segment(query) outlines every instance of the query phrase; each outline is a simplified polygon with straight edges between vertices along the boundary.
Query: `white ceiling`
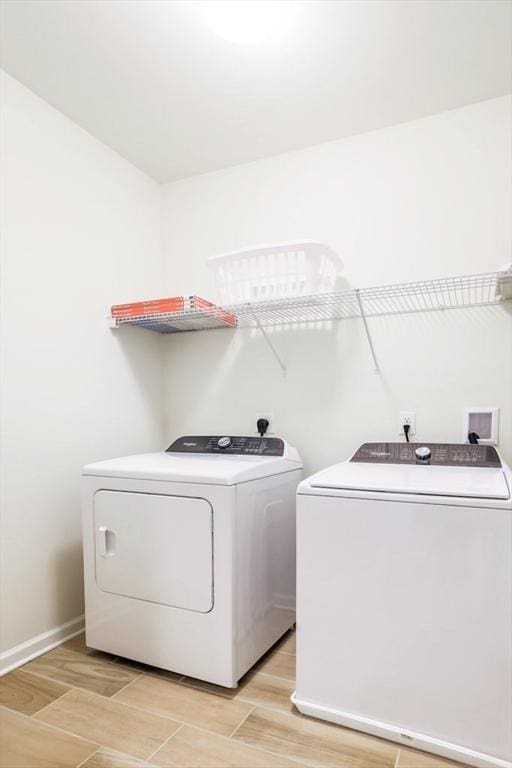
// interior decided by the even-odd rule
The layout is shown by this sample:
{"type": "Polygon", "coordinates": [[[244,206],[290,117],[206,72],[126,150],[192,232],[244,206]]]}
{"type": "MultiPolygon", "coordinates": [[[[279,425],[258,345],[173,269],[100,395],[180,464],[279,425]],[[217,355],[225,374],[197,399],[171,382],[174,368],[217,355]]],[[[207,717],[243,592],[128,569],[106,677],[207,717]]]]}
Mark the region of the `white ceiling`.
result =
{"type": "Polygon", "coordinates": [[[224,41],[205,22],[201,2],[174,0],[2,0],[2,65],[9,73],[159,182],[172,180],[390,125],[508,93],[511,89],[511,3],[507,0],[316,0],[312,2],[288,1],[283,9],[291,21],[279,38],[246,46],[224,41]]]}

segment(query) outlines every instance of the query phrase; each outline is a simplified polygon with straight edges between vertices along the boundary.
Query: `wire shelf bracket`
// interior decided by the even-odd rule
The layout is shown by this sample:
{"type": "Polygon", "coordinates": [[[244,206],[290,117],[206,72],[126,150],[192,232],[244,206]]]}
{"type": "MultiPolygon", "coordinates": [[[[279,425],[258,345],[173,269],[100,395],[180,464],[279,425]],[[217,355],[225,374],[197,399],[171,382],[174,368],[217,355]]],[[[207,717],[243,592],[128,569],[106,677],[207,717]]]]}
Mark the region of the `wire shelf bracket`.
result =
{"type": "Polygon", "coordinates": [[[362,301],[361,302],[360,291],[359,289],[355,289],[355,293],[364,327],[373,361],[374,365],[374,369],[375,373],[379,373],[379,367],[375,351],[366,316],[362,301]]]}
{"type": "Polygon", "coordinates": [[[253,316],[257,327],[260,331],[264,339],[280,367],[284,377],[286,374],[286,366],[280,357],[269,336],[260,322],[257,315],[255,313],[253,316]]]}

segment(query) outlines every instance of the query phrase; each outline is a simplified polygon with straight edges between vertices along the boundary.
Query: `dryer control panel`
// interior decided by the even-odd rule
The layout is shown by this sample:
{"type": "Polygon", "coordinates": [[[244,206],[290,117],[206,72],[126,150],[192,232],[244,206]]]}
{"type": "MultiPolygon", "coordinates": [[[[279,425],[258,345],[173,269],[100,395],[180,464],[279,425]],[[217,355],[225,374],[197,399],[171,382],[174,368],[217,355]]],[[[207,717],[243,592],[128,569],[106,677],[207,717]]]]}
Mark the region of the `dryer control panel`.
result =
{"type": "Polygon", "coordinates": [[[499,456],[494,447],[486,445],[475,444],[421,443],[365,443],[358,450],[351,459],[352,462],[374,463],[435,465],[440,466],[454,466],[499,468],[502,466],[499,456]]]}
{"type": "Polygon", "coordinates": [[[187,436],[178,438],[166,451],[172,453],[218,454],[260,456],[284,456],[284,441],[280,438],[252,436],[233,436],[223,435],[221,436],[187,436]]]}

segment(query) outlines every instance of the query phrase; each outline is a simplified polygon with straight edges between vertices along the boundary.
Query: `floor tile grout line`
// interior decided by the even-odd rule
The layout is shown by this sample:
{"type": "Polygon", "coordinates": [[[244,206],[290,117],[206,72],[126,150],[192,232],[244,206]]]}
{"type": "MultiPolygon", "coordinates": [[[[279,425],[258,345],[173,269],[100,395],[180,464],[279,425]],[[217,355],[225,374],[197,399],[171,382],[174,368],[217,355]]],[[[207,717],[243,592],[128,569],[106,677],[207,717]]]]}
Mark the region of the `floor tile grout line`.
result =
{"type": "Polygon", "coordinates": [[[83,656],[91,658],[96,658],[96,654],[99,657],[98,660],[108,661],[112,661],[117,657],[112,655],[112,659],[102,659],[100,654],[104,654],[106,656],[111,655],[106,652],[96,649],[91,648],[87,650],[78,649],[67,646],[65,641],[51,650],[55,650],[59,648],[77,653],[83,656]]]}
{"type": "MultiPolygon", "coordinates": [[[[80,655],[92,661],[95,660],[99,662],[115,664],[117,665],[118,656],[113,656],[113,654],[111,658],[104,658],[100,655],[109,656],[108,652],[93,649],[89,652],[72,649],[67,647],[63,643],[63,645],[57,647],[80,655]]],[[[42,657],[36,657],[35,661],[36,659],[42,657]]],[[[42,654],[43,657],[46,654],[42,654]]]]}
{"type": "Polygon", "coordinates": [[[287,708],[281,707],[265,702],[255,700],[244,696],[243,691],[233,698],[229,697],[224,694],[219,694],[210,692],[206,689],[187,686],[206,694],[211,695],[218,695],[227,701],[239,702],[240,703],[247,704],[253,707],[259,707],[280,713],[284,712],[293,714],[293,712],[287,708]]]}
{"type": "MultiPolygon", "coordinates": [[[[187,681],[187,676],[185,676],[178,682],[187,687],[214,695],[217,695],[232,701],[238,700],[238,694],[231,696],[228,694],[221,691],[212,691],[207,688],[208,682],[206,681],[199,681],[192,683],[187,681]]],[[[261,671],[255,670],[251,677],[261,674],[268,677],[288,683],[295,687],[296,681],[289,678],[284,678],[261,671]]]]}
{"type": "MultiPolygon", "coordinates": [[[[118,703],[125,703],[116,698],[119,694],[127,689],[133,684],[138,681],[145,676],[146,673],[139,673],[137,677],[126,685],[121,689],[113,694],[109,698],[114,701],[118,701],[118,703]]],[[[126,704],[126,706],[131,706],[133,705],[126,704]]]]}
{"type": "MultiPolygon", "coordinates": [[[[256,709],[257,707],[277,713],[286,713],[293,714],[292,710],[282,708],[268,704],[263,704],[259,702],[252,700],[240,698],[235,700],[237,701],[251,706],[256,709]]],[[[298,714],[293,716],[301,716],[297,709],[298,714]]]]}
{"type": "Polygon", "coordinates": [[[49,728],[77,739],[85,742],[97,748],[89,757],[100,749],[103,745],[84,737],[42,720],[38,720],[35,716],[29,716],[15,710],[11,710],[5,706],[0,706],[0,711],[3,709],[7,709],[11,712],[13,712],[21,717],[49,728]]]}
{"type": "MultiPolygon", "coordinates": [[[[287,653],[282,651],[278,651],[272,655],[272,657],[267,660],[262,664],[256,663],[253,669],[257,672],[259,671],[264,672],[265,667],[274,659],[277,653],[281,654],[289,658],[296,659],[296,655],[287,653]]],[[[269,673],[265,673],[273,675],[271,676],[282,677],[275,674],[269,673]]],[[[289,678],[281,678],[284,679],[291,679],[289,678]]]]}
{"type": "Polygon", "coordinates": [[[262,670],[258,670],[258,673],[264,675],[268,677],[276,678],[281,680],[285,680],[287,682],[294,683],[295,685],[296,679],[297,678],[284,678],[279,676],[262,670]]]}
{"type": "Polygon", "coordinates": [[[400,757],[401,752],[401,748],[399,747],[398,747],[397,751],[396,760],[395,758],[394,768],[398,768],[400,757]]]}
{"type": "MultiPolygon", "coordinates": [[[[67,683],[63,682],[32,671],[28,669],[22,667],[18,667],[18,668],[9,673],[5,674],[5,679],[10,675],[15,672],[22,671],[26,674],[28,674],[37,678],[41,678],[50,682],[67,687],[69,689],[75,687],[67,683]]],[[[70,691],[65,691],[66,693],[70,691]]]]}
{"type": "Polygon", "coordinates": [[[284,758],[289,761],[298,766],[303,766],[303,768],[310,768],[307,763],[302,762],[299,758],[293,757],[287,754],[285,755],[279,752],[275,752],[260,744],[255,744],[251,742],[236,738],[236,734],[252,713],[257,708],[255,705],[245,718],[235,729],[231,735],[227,738],[234,743],[241,744],[260,752],[271,755],[278,758],[284,758]]]}
{"type": "Polygon", "coordinates": [[[51,650],[56,650],[57,648],[61,648],[78,653],[91,659],[96,658],[100,661],[108,662],[112,663],[119,657],[108,652],[97,649],[87,646],[85,646],[85,650],[81,649],[77,649],[69,646],[66,643],[70,641],[63,641],[62,643],[51,650]],[[111,658],[107,659],[101,656],[111,656],[111,658]]]}
{"type": "MultiPolygon", "coordinates": [[[[41,673],[30,670],[30,674],[43,679],[47,681],[55,683],[59,683],[63,685],[66,685],[71,688],[77,688],[80,686],[74,685],[70,685],[69,683],[65,683],[60,680],[50,677],[41,673]]],[[[28,672],[29,672],[28,668],[27,670],[22,670],[28,672]]]]}
{"type": "MultiPolygon", "coordinates": [[[[152,710],[145,709],[137,706],[117,699],[113,696],[109,697],[104,696],[95,692],[75,686],[70,691],[66,692],[66,695],[74,690],[84,692],[102,700],[103,701],[111,701],[129,709],[131,709],[155,716],[163,719],[168,720],[176,724],[182,725],[186,724],[171,717],[167,715],[160,714],[152,710]]],[[[111,750],[112,748],[105,744],[99,745],[111,750]]],[[[46,723],[46,721],[41,720],[40,722],[46,723]]],[[[31,719],[36,719],[34,715],[31,719]]],[[[84,737],[78,737],[81,738],[86,738],[84,737]]],[[[35,713],[36,716],[38,713],[35,713]]],[[[64,697],[60,697],[61,699],[64,697]]]]}
{"type": "Polygon", "coordinates": [[[179,676],[175,679],[172,679],[163,675],[158,674],[153,672],[145,671],[140,674],[145,674],[149,676],[154,677],[158,679],[173,683],[182,683],[185,676],[183,675],[179,676]]]}
{"type": "Polygon", "coordinates": [[[143,676],[143,673],[139,672],[136,677],[121,688],[109,697],[103,697],[112,699],[114,695],[115,696],[123,691],[138,680],[143,676]]]}
{"type": "Polygon", "coordinates": [[[249,711],[241,721],[230,734],[228,738],[231,739],[239,729],[246,721],[250,715],[251,715],[255,708],[255,706],[251,706],[250,710],[249,711]]]}
{"type": "MultiPolygon", "coordinates": [[[[104,659],[95,657],[93,653],[86,653],[82,651],[73,649],[65,646],[63,643],[57,646],[35,658],[33,661],[37,661],[38,659],[51,654],[59,650],[64,650],[68,653],[82,658],[84,657],[93,662],[96,658],[96,663],[103,663],[108,664],[112,663],[112,659],[104,659]]],[[[99,651],[99,653],[103,653],[107,655],[107,652],[99,651]]],[[[92,649],[93,651],[97,649],[92,649]]]]}
{"type": "Polygon", "coordinates": [[[277,675],[266,672],[262,670],[257,672],[259,674],[266,675],[264,676],[284,681],[291,684],[295,686],[296,682],[296,678],[294,678],[294,679],[281,677],[277,675]]]}
{"type": "MultiPolygon", "coordinates": [[[[164,670],[176,675],[176,679],[172,679],[163,675],[148,670],[139,671],[139,674],[149,675],[156,678],[169,681],[169,682],[180,683],[185,679],[186,675],[180,675],[177,673],[172,672],[172,670],[164,670]]],[[[116,660],[115,662],[116,666],[128,671],[137,671],[136,667],[132,667],[128,665],[124,665],[121,661],[116,660]]]]}
{"type": "MultiPolygon", "coordinates": [[[[120,691],[117,691],[109,696],[108,695],[100,694],[76,683],[72,685],[70,683],[66,683],[59,679],[53,678],[43,674],[39,672],[32,671],[27,669],[26,671],[35,676],[51,682],[58,683],[66,685],[72,689],[77,689],[92,693],[101,697],[105,699],[110,699],[120,691]]],[[[118,690],[123,690],[140,677],[141,677],[143,673],[138,673],[137,677],[132,680],[127,684],[118,690]]],[[[69,691],[65,692],[69,694],[69,691]]]]}
{"type": "Polygon", "coordinates": [[[168,737],[164,741],[164,742],[157,747],[146,759],[146,762],[150,762],[152,758],[156,755],[159,750],[161,749],[182,730],[186,726],[182,722],[177,729],[168,737]]]}
{"type": "Polygon", "coordinates": [[[74,768],[80,768],[99,752],[102,747],[98,745],[98,749],[78,764],[79,765],[74,766],[74,768]]]}
{"type": "Polygon", "coordinates": [[[50,706],[58,701],[60,701],[74,690],[74,688],[70,686],[69,690],[66,691],[61,695],[52,701],[42,707],[31,715],[32,718],[36,720],[35,715],[38,715],[50,706]]]}
{"type": "MultiPolygon", "coordinates": [[[[11,671],[19,671],[17,670],[29,671],[33,674],[37,674],[48,679],[45,675],[38,673],[28,669],[33,663],[37,663],[40,659],[44,659],[49,654],[57,650],[62,649],[80,659],[99,664],[115,665],[114,669],[121,665],[116,664],[116,660],[120,657],[115,656],[109,659],[98,658],[91,653],[87,653],[80,651],[76,651],[67,647],[63,644],[57,646],[49,651],[38,656],[24,664],[11,671]]],[[[129,671],[127,667],[123,667],[124,670],[129,671]]]]}
{"type": "MultiPolygon", "coordinates": [[[[177,719],[168,715],[163,714],[153,709],[146,709],[131,703],[128,703],[118,699],[116,699],[114,695],[110,700],[127,707],[144,713],[153,715],[170,721],[176,724],[181,725],[189,725],[191,724],[177,719]]],[[[216,732],[210,731],[206,731],[210,733],[214,733],[216,732]]]]}

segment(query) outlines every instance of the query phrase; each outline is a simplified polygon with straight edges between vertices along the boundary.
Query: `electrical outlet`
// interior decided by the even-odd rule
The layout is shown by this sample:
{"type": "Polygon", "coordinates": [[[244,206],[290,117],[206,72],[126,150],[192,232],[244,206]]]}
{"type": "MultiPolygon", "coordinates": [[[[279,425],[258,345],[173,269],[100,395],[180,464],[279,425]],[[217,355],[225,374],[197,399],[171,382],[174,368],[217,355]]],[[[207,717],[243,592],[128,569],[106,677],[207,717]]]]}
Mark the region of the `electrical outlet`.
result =
{"type": "Polygon", "coordinates": [[[409,433],[409,437],[416,434],[416,413],[411,411],[401,411],[399,415],[400,416],[399,429],[399,436],[405,436],[403,428],[404,424],[408,424],[410,427],[409,433]]]}
{"type": "Polygon", "coordinates": [[[267,419],[269,423],[269,426],[266,434],[274,434],[273,424],[274,420],[273,414],[263,410],[263,411],[259,412],[254,416],[252,426],[251,432],[257,434],[257,429],[256,424],[259,418],[267,419]]]}

